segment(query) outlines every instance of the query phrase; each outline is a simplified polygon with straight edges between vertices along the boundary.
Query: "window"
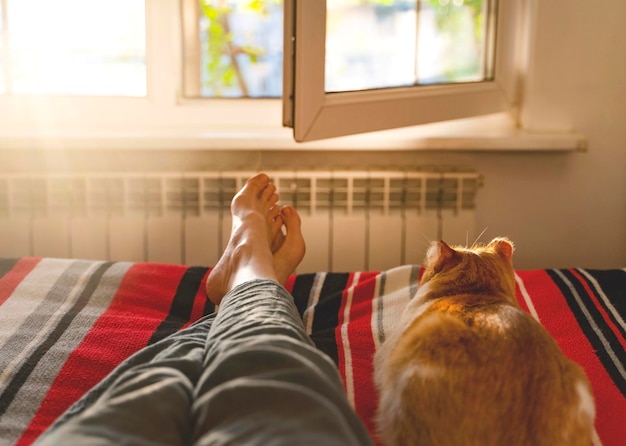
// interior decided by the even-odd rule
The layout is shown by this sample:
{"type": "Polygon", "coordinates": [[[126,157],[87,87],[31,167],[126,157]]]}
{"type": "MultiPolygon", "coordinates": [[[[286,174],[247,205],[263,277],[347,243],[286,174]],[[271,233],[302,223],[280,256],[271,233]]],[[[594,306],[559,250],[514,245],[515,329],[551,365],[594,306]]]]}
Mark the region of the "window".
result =
{"type": "Polygon", "coordinates": [[[303,141],[472,116],[508,110],[512,107],[512,82],[509,67],[515,56],[512,50],[515,0],[307,0],[221,0],[184,0],[186,81],[185,92],[187,97],[280,97],[282,93],[278,81],[285,72],[283,124],[294,129],[295,140],[303,141]],[[284,47],[289,57],[283,59],[280,41],[286,28],[284,47]]]}
{"type": "MultiPolygon", "coordinates": [[[[327,92],[333,92],[399,86],[481,81],[492,78],[494,20],[489,20],[496,0],[328,0],[325,85],[327,92]]],[[[186,91],[187,97],[280,97],[282,93],[283,34],[283,0],[184,0],[186,47],[185,65],[189,74],[186,91]]]]}
{"type": "MultiPolygon", "coordinates": [[[[388,21],[372,10],[369,19],[360,6],[364,3],[347,0],[308,1],[287,0],[285,7],[292,19],[285,23],[289,51],[294,56],[285,60],[285,89],[284,124],[293,128],[296,141],[304,141],[480,115],[509,110],[513,103],[515,48],[515,17],[519,3],[514,0],[429,0],[384,2],[407,17],[400,36],[391,34],[382,26],[382,36],[375,26],[365,26],[363,22],[388,21]],[[373,60],[376,70],[365,69],[358,64],[348,67],[346,61],[356,58],[373,60]],[[455,19],[448,23],[450,29],[444,30],[445,14],[455,19]]],[[[391,26],[395,30],[400,30],[397,19],[391,26]]]]}
{"type": "Polygon", "coordinates": [[[280,98],[282,94],[283,32],[283,0],[182,0],[185,36],[185,66],[186,74],[185,93],[186,97],[225,98],[280,98]]]}
{"type": "Polygon", "coordinates": [[[0,45],[0,94],[30,94],[100,96],[145,96],[147,91],[146,76],[145,8],[143,0],[109,0],[105,2],[96,2],[92,0],[4,0],[0,3],[2,30],[0,45]]]}
{"type": "MultiPolygon", "coordinates": [[[[496,0],[141,0],[56,0],[0,0],[0,137],[31,138],[24,145],[55,140],[54,147],[112,146],[134,148],[295,148],[290,131],[280,124],[295,124],[295,139],[307,140],[443,120],[507,109],[511,105],[508,70],[515,53],[508,31],[519,12],[515,0],[497,0],[497,34],[493,22],[496,0]],[[446,35],[438,44],[451,57],[436,59],[433,48],[422,48],[441,31],[441,13],[453,10],[458,32],[446,35]],[[359,48],[345,31],[364,19],[378,33],[359,48]],[[295,28],[295,53],[293,57],[291,34],[295,28]],[[432,6],[439,1],[441,12],[432,6]]],[[[351,147],[349,142],[333,141],[335,148],[351,147]]]]}

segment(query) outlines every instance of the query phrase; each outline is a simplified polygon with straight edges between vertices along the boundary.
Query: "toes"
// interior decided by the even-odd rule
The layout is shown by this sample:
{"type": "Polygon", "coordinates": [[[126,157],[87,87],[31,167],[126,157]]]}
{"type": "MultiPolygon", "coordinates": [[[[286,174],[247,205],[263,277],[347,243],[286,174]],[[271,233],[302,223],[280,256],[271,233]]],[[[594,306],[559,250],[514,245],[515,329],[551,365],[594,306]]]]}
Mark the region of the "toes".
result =
{"type": "Polygon", "coordinates": [[[266,173],[260,173],[250,178],[246,181],[246,185],[244,185],[244,189],[250,188],[257,192],[257,194],[261,194],[267,187],[270,183],[270,179],[266,173]]]}
{"type": "Polygon", "coordinates": [[[233,205],[237,202],[246,202],[249,198],[245,197],[260,197],[260,196],[270,183],[269,177],[265,174],[261,173],[250,178],[246,181],[246,183],[233,198],[233,205]]]}
{"type": "MultiPolygon", "coordinates": [[[[268,211],[267,215],[269,224],[270,223],[272,223],[276,218],[280,216],[280,207],[278,206],[272,206],[268,211]]],[[[281,224],[282,226],[282,221],[281,224]]]]}
{"type": "Polygon", "coordinates": [[[287,232],[294,231],[300,231],[301,225],[301,220],[299,215],[294,207],[290,205],[287,205],[281,208],[281,216],[284,223],[287,229],[287,232]]]}
{"type": "Polygon", "coordinates": [[[263,202],[267,202],[271,205],[275,204],[278,200],[278,194],[276,193],[277,189],[275,185],[270,182],[264,188],[261,192],[259,197],[263,202]]]}
{"type": "Polygon", "coordinates": [[[267,204],[272,207],[278,207],[274,205],[276,205],[279,199],[279,197],[278,193],[274,192],[269,198],[267,204]]]}
{"type": "Polygon", "coordinates": [[[280,211],[280,206],[274,206],[268,211],[267,218],[267,222],[269,226],[272,237],[273,238],[278,230],[282,227],[283,223],[282,218],[280,211]]]}
{"type": "Polygon", "coordinates": [[[286,232],[278,249],[273,252],[274,256],[274,267],[279,282],[284,284],[288,278],[294,271],[305,255],[306,247],[304,239],[301,230],[301,219],[295,208],[287,204],[281,210],[281,217],[285,227],[286,232]]]}
{"type": "Polygon", "coordinates": [[[270,179],[268,175],[264,173],[259,173],[255,175],[248,179],[248,182],[258,182],[265,185],[269,183],[270,183],[270,179]]]}
{"type": "Polygon", "coordinates": [[[287,250],[291,250],[296,257],[300,257],[297,261],[301,260],[305,250],[305,244],[301,228],[301,219],[298,213],[294,207],[286,204],[281,210],[281,216],[285,229],[285,235],[283,241],[283,246],[288,246],[287,250]]]}
{"type": "Polygon", "coordinates": [[[268,175],[264,173],[260,173],[248,179],[239,194],[245,194],[248,192],[253,193],[260,201],[263,205],[267,205],[268,209],[269,209],[277,203],[279,199],[276,186],[271,181],[268,175]]]}

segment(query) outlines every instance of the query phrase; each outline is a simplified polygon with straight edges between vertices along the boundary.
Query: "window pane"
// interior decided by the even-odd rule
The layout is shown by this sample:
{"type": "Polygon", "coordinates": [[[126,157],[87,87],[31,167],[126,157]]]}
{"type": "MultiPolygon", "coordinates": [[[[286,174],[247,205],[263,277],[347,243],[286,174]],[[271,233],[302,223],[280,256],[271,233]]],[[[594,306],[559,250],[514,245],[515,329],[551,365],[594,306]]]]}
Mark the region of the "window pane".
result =
{"type": "Polygon", "coordinates": [[[490,21],[485,19],[488,0],[420,0],[419,19],[417,80],[419,84],[483,81],[489,78],[485,62],[487,53],[487,25],[490,21]]]}
{"type": "Polygon", "coordinates": [[[486,12],[488,0],[327,0],[325,92],[350,91],[425,84],[482,81],[488,78],[486,66],[488,39],[486,12]]]}
{"type": "Polygon", "coordinates": [[[145,0],[109,0],[105,2],[93,0],[6,0],[7,8],[8,35],[5,41],[10,55],[7,74],[10,78],[11,93],[121,96],[146,96],[146,81],[145,0]]]}
{"type": "Polygon", "coordinates": [[[416,2],[412,0],[327,0],[326,56],[325,87],[326,92],[350,91],[367,89],[413,85],[415,81],[416,33],[416,2]]]}
{"type": "Polygon", "coordinates": [[[282,59],[283,17],[282,0],[200,0],[201,77],[202,87],[201,95],[205,97],[280,97],[282,93],[282,59]]]}

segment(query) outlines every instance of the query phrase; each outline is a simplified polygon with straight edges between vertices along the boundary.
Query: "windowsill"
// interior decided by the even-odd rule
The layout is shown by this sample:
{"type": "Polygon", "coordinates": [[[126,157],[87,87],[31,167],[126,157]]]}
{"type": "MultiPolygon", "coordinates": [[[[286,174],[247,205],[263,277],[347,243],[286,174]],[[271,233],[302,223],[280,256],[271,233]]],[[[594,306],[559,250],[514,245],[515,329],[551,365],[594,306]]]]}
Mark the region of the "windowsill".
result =
{"type": "Polygon", "coordinates": [[[69,130],[40,132],[14,131],[0,130],[0,150],[303,150],[388,150],[411,151],[539,151],[562,152],[587,151],[587,140],[585,136],[574,132],[531,132],[513,128],[503,116],[494,115],[490,117],[475,118],[402,129],[303,143],[294,142],[291,129],[281,128],[246,128],[211,131],[196,128],[178,129],[104,130],[100,129],[76,131],[69,130]]]}

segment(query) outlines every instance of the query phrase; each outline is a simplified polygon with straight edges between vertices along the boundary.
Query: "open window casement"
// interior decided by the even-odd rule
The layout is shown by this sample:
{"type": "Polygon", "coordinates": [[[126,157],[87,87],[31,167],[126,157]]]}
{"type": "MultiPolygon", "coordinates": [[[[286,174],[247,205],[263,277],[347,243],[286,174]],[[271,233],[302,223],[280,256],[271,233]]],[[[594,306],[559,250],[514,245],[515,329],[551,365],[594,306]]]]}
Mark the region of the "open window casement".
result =
{"type": "Polygon", "coordinates": [[[328,92],[326,84],[327,0],[285,0],[283,120],[284,126],[293,128],[294,140],[301,142],[476,116],[512,110],[514,105],[518,56],[519,25],[524,2],[519,0],[485,0],[485,23],[484,74],[479,81],[447,83],[415,83],[409,86],[328,92]]]}

